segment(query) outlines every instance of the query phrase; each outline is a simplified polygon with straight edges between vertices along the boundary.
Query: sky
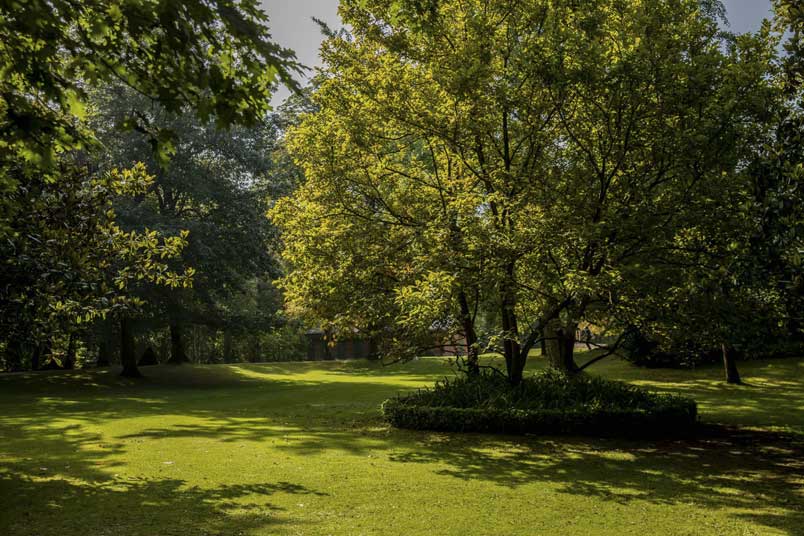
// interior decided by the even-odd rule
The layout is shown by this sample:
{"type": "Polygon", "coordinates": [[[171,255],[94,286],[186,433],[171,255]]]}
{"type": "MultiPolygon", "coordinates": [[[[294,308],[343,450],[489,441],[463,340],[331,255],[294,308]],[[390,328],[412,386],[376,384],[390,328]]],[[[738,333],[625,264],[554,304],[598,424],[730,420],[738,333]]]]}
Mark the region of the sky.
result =
{"type": "MultiPolygon", "coordinates": [[[[262,5],[269,16],[272,36],[277,43],[296,52],[297,57],[302,64],[312,68],[320,64],[317,51],[323,36],[317,24],[313,22],[312,16],[322,20],[334,29],[340,28],[341,23],[337,13],[338,0],[262,0],[262,5]]],[[[724,0],[732,30],[738,33],[757,29],[763,18],[770,16],[770,0],[724,0]]],[[[284,88],[275,94],[273,101],[275,106],[282,102],[289,94],[284,88]]]]}

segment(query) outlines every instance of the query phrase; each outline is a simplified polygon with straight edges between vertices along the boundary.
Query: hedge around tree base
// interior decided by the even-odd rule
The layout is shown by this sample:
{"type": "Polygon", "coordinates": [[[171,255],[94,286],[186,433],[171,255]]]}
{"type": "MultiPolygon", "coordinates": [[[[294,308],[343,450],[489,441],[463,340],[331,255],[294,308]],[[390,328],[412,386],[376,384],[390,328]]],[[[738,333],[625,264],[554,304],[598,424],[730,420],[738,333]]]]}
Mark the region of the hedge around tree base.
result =
{"type": "Polygon", "coordinates": [[[583,411],[490,409],[417,406],[405,403],[399,399],[388,399],[382,405],[383,417],[394,427],[408,429],[453,432],[469,432],[511,434],[568,435],[634,437],[648,437],[686,435],[694,431],[697,421],[697,412],[695,408],[675,408],[671,410],[656,412],[616,410],[594,410],[583,411]]]}
{"type": "MultiPolygon", "coordinates": [[[[595,378],[593,381],[598,389],[597,399],[591,404],[586,401],[564,408],[470,407],[439,405],[438,391],[444,392],[444,385],[438,385],[432,390],[426,390],[386,400],[381,408],[384,419],[394,427],[407,429],[452,432],[469,432],[511,434],[565,435],[636,438],[685,436],[693,432],[697,424],[697,405],[694,400],[680,396],[650,393],[634,386],[595,378]],[[639,401],[638,407],[622,407],[622,400],[615,396],[626,389],[639,401]],[[610,401],[605,398],[609,386],[613,394],[610,401]]],[[[548,376],[547,381],[554,381],[548,376]]]]}

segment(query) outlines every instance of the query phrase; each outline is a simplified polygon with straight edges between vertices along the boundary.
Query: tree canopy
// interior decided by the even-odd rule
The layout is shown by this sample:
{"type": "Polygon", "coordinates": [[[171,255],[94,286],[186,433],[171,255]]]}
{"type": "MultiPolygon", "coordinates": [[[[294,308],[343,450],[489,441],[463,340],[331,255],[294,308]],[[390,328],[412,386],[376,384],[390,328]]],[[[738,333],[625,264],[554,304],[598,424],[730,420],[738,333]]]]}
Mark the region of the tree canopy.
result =
{"type": "Polygon", "coordinates": [[[312,98],[318,108],[290,133],[290,149],[305,172],[306,183],[272,213],[282,229],[291,270],[283,284],[293,308],[339,330],[359,329],[384,339],[387,354],[403,355],[438,330],[454,331],[465,337],[470,363],[480,350],[498,350],[505,356],[509,379],[518,384],[529,351],[542,339],[555,366],[573,370],[572,351],[577,323],[636,312],[636,297],[654,281],[657,273],[671,268],[698,227],[718,217],[712,208],[737,202],[745,187],[744,163],[769,137],[770,113],[778,94],[771,68],[777,42],[768,28],[757,34],[735,37],[720,31],[717,4],[696,1],[604,1],[578,8],[574,1],[427,2],[354,0],[342,3],[341,13],[353,34],[330,37],[323,47],[324,79],[312,98]]]}

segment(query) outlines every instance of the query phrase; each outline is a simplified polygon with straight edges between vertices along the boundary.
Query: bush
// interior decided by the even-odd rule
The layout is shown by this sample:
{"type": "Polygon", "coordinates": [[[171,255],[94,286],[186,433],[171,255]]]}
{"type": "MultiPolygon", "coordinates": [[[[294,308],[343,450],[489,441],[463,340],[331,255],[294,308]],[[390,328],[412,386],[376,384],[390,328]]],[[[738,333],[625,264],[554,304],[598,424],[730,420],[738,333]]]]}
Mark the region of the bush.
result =
{"type": "Polygon", "coordinates": [[[479,378],[460,378],[438,382],[434,387],[387,400],[382,404],[382,413],[387,422],[396,427],[423,430],[520,434],[556,434],[635,437],[682,434],[691,431],[697,422],[697,407],[694,400],[678,396],[652,393],[631,385],[582,374],[572,377],[553,371],[546,371],[525,379],[520,386],[511,387],[501,375],[482,374],[479,378]]]}

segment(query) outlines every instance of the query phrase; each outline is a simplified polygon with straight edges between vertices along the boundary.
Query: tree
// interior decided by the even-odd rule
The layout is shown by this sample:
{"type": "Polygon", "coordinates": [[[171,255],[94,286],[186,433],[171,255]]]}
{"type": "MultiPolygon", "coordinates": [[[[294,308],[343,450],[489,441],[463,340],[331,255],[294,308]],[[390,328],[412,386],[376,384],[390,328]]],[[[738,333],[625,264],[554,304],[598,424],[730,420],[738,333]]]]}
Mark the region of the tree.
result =
{"type": "MultiPolygon", "coordinates": [[[[287,193],[292,184],[280,173],[275,173],[274,153],[277,149],[278,129],[270,117],[257,126],[220,129],[212,122],[204,122],[189,114],[172,114],[149,104],[146,99],[121,87],[111,87],[97,93],[95,102],[98,112],[96,128],[107,152],[102,156],[103,166],[124,166],[143,161],[156,179],[142,196],[119,198],[117,203],[121,224],[130,229],[152,228],[168,234],[189,230],[188,244],[182,253],[182,262],[195,268],[193,287],[179,291],[156,285],[143,285],[134,292],[149,305],[151,316],[166,320],[170,330],[171,350],[169,362],[178,364],[188,360],[185,344],[185,327],[190,324],[203,324],[230,334],[242,324],[257,328],[253,319],[244,318],[244,310],[232,310],[239,293],[253,291],[252,280],[272,280],[279,272],[278,262],[272,254],[276,232],[265,217],[269,201],[287,193]],[[147,137],[138,132],[121,132],[113,126],[132,111],[160,129],[168,129],[177,134],[174,154],[166,165],[161,165],[150,148],[147,137]]],[[[261,329],[269,328],[279,303],[275,307],[251,313],[262,318],[261,329]]]]}
{"type": "Polygon", "coordinates": [[[750,197],[730,207],[713,208],[715,226],[701,225],[687,230],[672,255],[672,262],[653,272],[654,284],[650,291],[630,299],[631,311],[636,305],[636,315],[619,317],[614,313],[615,321],[625,321],[624,328],[637,331],[642,341],[637,347],[647,348],[650,355],[638,359],[649,363],[658,357],[667,364],[694,365],[719,355],[723,363],[726,382],[741,383],[736,361],[737,356],[772,355],[780,346],[774,342],[786,336],[784,302],[779,270],[769,261],[767,253],[773,238],[762,235],[762,206],[750,197]]]}
{"type": "MultiPolygon", "coordinates": [[[[765,356],[801,351],[801,333],[802,289],[800,272],[802,216],[801,184],[802,172],[801,57],[800,35],[802,11],[793,2],[776,2],[775,40],[787,36],[785,47],[787,54],[778,62],[770,56],[766,62],[782,67],[769,72],[776,83],[772,93],[766,96],[766,121],[756,123],[757,137],[751,150],[747,152],[742,169],[729,184],[731,205],[709,207],[715,217],[689,224],[672,258],[666,260],[663,274],[653,273],[655,285],[650,297],[639,300],[642,320],[638,328],[654,355],[659,352],[665,360],[696,363],[707,356],[721,354],[728,383],[741,383],[735,356],[765,356]]],[[[751,47],[751,36],[741,36],[743,50],[764,54],[761,48],[751,47]]],[[[771,27],[766,23],[760,33],[769,34],[771,27]]]]}
{"type": "Polygon", "coordinates": [[[717,2],[671,1],[598,2],[579,8],[571,1],[430,2],[358,0],[343,2],[341,12],[353,35],[331,37],[324,45],[325,79],[312,98],[319,109],[290,133],[290,148],[305,173],[306,183],[272,212],[284,233],[285,255],[293,271],[282,281],[290,307],[341,331],[358,328],[383,338],[385,353],[417,352],[435,328],[463,334],[470,363],[475,362],[483,339],[504,355],[509,382],[518,385],[530,350],[543,339],[552,365],[572,373],[576,368],[572,355],[577,322],[598,317],[648,283],[657,252],[668,251],[689,223],[708,218],[701,197],[712,194],[728,206],[728,185],[755,138],[755,123],[771,85],[767,77],[773,44],[766,34],[745,42],[733,40],[719,30],[717,2]],[[478,334],[480,317],[495,321],[489,333],[478,334]]]}

